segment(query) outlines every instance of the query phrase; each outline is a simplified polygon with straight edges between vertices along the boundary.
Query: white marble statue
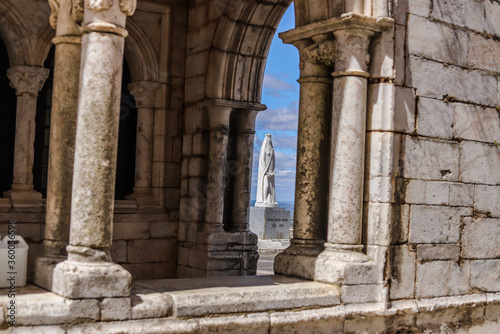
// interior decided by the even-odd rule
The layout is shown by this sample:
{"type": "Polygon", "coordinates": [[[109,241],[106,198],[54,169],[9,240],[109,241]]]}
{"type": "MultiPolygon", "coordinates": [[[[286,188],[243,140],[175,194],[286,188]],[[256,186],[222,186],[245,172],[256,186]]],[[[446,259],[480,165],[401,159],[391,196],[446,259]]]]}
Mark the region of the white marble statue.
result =
{"type": "Polygon", "coordinates": [[[258,180],[257,193],[255,207],[277,207],[278,203],[276,202],[275,187],[275,156],[271,138],[271,134],[267,134],[263,142],[260,153],[259,160],[258,180]]]}

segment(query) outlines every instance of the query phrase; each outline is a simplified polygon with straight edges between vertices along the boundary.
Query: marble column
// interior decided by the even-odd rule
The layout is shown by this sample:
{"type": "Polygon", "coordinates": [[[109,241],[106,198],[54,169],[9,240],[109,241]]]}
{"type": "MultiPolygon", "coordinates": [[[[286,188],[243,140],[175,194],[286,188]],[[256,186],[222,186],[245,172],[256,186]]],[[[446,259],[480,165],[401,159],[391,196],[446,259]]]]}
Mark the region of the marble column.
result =
{"type": "Polygon", "coordinates": [[[227,158],[228,140],[229,120],[233,107],[220,105],[211,105],[206,107],[208,114],[210,129],[209,156],[206,201],[205,222],[202,230],[207,233],[224,232],[223,226],[224,196],[227,158]]]}
{"type": "Polygon", "coordinates": [[[135,185],[133,194],[126,197],[130,199],[136,199],[139,205],[145,206],[157,204],[153,196],[152,189],[152,173],[153,151],[154,129],[154,118],[156,95],[160,85],[159,83],[146,81],[139,81],[128,85],[130,93],[134,96],[138,112],[137,119],[136,159],[135,168],[135,185]]]}
{"type": "Polygon", "coordinates": [[[85,1],[83,26],[82,53],[80,75],[80,92],[79,97],[71,212],[70,243],[67,248],[69,258],[55,267],[54,274],[53,291],[67,298],[93,298],[130,296],[131,274],[120,266],[111,262],[109,250],[112,240],[112,231],[119,117],[120,111],[121,79],[124,45],[126,16],[133,14],[136,4],[135,0],[122,0],[98,1],[85,1]]]}
{"type": "Polygon", "coordinates": [[[23,66],[16,66],[7,70],[7,75],[10,81],[10,85],[15,89],[17,97],[15,146],[14,153],[13,180],[12,189],[4,193],[4,197],[11,197],[13,202],[23,202],[28,205],[42,206],[42,195],[33,189],[33,168],[34,160],[35,122],[37,107],[37,97],[39,92],[42,88],[49,74],[49,69],[39,67],[23,66]]]}
{"type": "Polygon", "coordinates": [[[366,110],[369,53],[368,49],[371,37],[375,32],[362,29],[346,29],[333,32],[337,43],[337,61],[335,65],[335,71],[331,74],[334,78],[332,116],[331,156],[329,210],[327,242],[325,246],[327,250],[347,252],[360,252],[364,248],[361,244],[363,204],[364,167],[366,128],[366,110]]]}
{"type": "Polygon", "coordinates": [[[253,152],[255,128],[255,120],[259,110],[238,110],[237,114],[236,129],[236,164],[237,168],[234,178],[234,192],[232,214],[231,231],[240,232],[245,232],[249,231],[249,217],[251,190],[251,181],[253,158],[253,152]]]}
{"type": "Polygon", "coordinates": [[[49,162],[44,242],[44,253],[35,259],[31,280],[36,284],[50,290],[52,286],[52,276],[55,265],[66,258],[66,247],[69,242],[72,182],[78,99],[81,46],[81,31],[79,26],[83,17],[83,10],[74,7],[72,0],[62,0],[58,3],[52,2],[51,26],[56,29],[56,37],[52,40],[55,46],[55,56],[50,138],[49,162]]]}

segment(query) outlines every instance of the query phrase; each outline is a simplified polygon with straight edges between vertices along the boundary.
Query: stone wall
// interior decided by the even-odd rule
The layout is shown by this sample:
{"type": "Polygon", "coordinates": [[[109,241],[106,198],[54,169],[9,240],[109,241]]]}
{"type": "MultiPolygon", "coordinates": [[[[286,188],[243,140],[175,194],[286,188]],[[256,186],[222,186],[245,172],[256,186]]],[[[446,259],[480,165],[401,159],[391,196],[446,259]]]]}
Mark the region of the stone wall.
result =
{"type": "Polygon", "coordinates": [[[462,295],[474,292],[500,292],[500,168],[500,115],[499,111],[500,35],[500,2],[487,0],[483,1],[456,0],[452,1],[425,0],[411,1],[398,0],[395,4],[395,63],[396,75],[394,128],[388,133],[378,135],[380,141],[391,140],[395,150],[400,152],[394,180],[395,185],[393,237],[389,257],[391,272],[389,276],[391,282],[390,295],[392,299],[421,298],[462,295]]]}

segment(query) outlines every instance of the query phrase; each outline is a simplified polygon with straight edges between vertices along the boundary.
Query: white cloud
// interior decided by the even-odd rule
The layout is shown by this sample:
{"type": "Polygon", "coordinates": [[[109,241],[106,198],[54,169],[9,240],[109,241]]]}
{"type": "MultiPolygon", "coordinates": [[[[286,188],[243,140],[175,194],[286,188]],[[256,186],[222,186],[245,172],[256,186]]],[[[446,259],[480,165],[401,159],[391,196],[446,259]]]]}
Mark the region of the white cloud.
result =
{"type": "Polygon", "coordinates": [[[264,89],[275,90],[286,90],[290,91],[291,90],[295,90],[295,87],[291,84],[270,74],[266,73],[265,72],[263,84],[264,89]]]}
{"type": "Polygon", "coordinates": [[[288,106],[275,109],[268,109],[259,113],[257,117],[257,122],[256,129],[262,129],[276,130],[287,131],[285,130],[297,131],[298,125],[298,102],[291,102],[288,106]]]}

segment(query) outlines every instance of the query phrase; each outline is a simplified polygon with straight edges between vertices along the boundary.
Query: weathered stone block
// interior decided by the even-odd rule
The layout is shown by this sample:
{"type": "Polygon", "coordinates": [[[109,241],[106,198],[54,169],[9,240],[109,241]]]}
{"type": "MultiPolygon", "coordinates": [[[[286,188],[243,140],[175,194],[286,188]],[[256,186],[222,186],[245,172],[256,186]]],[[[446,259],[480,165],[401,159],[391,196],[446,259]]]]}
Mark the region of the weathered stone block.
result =
{"type": "Polygon", "coordinates": [[[165,239],[151,239],[147,240],[136,240],[128,242],[128,262],[131,263],[159,262],[162,262],[170,259],[169,254],[175,253],[176,249],[176,242],[171,240],[165,239]]]}
{"type": "Polygon", "coordinates": [[[462,255],[464,258],[477,259],[484,259],[500,257],[500,219],[496,219],[480,218],[476,219],[470,218],[466,218],[464,221],[463,235],[462,240],[462,255]]]}
{"type": "Polygon", "coordinates": [[[470,184],[454,183],[450,183],[450,206],[472,206],[474,202],[474,185],[470,184]]]}
{"type": "Polygon", "coordinates": [[[409,54],[416,55],[435,60],[460,65],[466,65],[467,43],[468,35],[462,31],[453,29],[444,24],[433,22],[421,17],[410,14],[407,27],[407,42],[409,54]]]}
{"type": "Polygon", "coordinates": [[[500,4],[493,1],[485,1],[485,31],[490,34],[500,37],[500,22],[497,17],[500,17],[500,4]]]}
{"type": "Polygon", "coordinates": [[[394,0],[394,15],[396,23],[406,25],[407,13],[410,13],[424,17],[428,17],[430,13],[431,4],[432,0],[394,0]]]}
{"type": "Polygon", "coordinates": [[[465,27],[482,32],[484,24],[484,3],[481,1],[459,0],[447,1],[433,0],[432,18],[456,25],[465,27]]]}
{"type": "Polygon", "coordinates": [[[381,245],[386,246],[390,244],[390,239],[391,227],[393,219],[393,204],[387,203],[369,203],[365,205],[365,211],[367,214],[363,216],[366,220],[367,232],[367,243],[370,245],[381,245]]]}
{"type": "Polygon", "coordinates": [[[485,108],[473,105],[462,104],[458,103],[455,108],[455,117],[453,131],[454,137],[470,140],[494,143],[496,141],[500,141],[500,117],[498,111],[494,108],[485,108]]]}
{"type": "Polygon", "coordinates": [[[410,232],[409,239],[411,243],[455,243],[459,241],[460,237],[460,228],[461,216],[472,215],[472,210],[465,208],[442,207],[430,206],[412,206],[410,218],[410,232]]]}
{"type": "Polygon", "coordinates": [[[131,318],[131,302],[130,298],[105,298],[100,302],[101,316],[101,320],[126,320],[131,318]]]}
{"type": "Polygon", "coordinates": [[[364,195],[365,201],[380,203],[387,203],[394,202],[394,192],[395,178],[387,176],[376,176],[374,177],[370,177],[369,183],[367,184],[364,195]]]}
{"type": "Polygon", "coordinates": [[[111,257],[114,262],[121,263],[126,262],[127,256],[127,242],[122,240],[120,241],[114,241],[111,246],[110,249],[111,257]]]}
{"type": "Polygon", "coordinates": [[[444,67],[442,63],[435,62],[412,56],[407,57],[407,67],[405,77],[406,85],[416,88],[416,93],[420,96],[442,99],[443,94],[443,77],[444,67]]]}
{"type": "Polygon", "coordinates": [[[466,294],[469,290],[470,266],[468,262],[465,262],[462,266],[453,261],[435,261],[422,264],[417,264],[416,297],[429,297],[448,296],[466,294]]]}
{"type": "Polygon", "coordinates": [[[296,312],[274,312],[270,314],[271,334],[302,333],[322,333],[339,334],[343,333],[345,311],[343,307],[333,307],[329,308],[325,308],[312,310],[304,310],[296,312]]]}
{"type": "Polygon", "coordinates": [[[500,72],[500,61],[497,56],[500,52],[500,42],[496,40],[492,39],[487,39],[479,35],[473,34],[469,34],[469,44],[467,58],[467,63],[469,67],[473,67],[495,72],[500,72]]]}
{"type": "Polygon", "coordinates": [[[460,254],[460,244],[438,244],[434,245],[430,244],[429,245],[423,244],[417,245],[417,256],[419,260],[451,260],[458,261],[460,254]]]}
{"type": "Polygon", "coordinates": [[[452,104],[433,99],[424,98],[420,98],[418,106],[418,116],[417,125],[418,123],[417,133],[421,135],[448,139],[452,137],[452,131],[454,111],[454,107],[452,104]]]}
{"type": "Polygon", "coordinates": [[[479,183],[495,185],[499,183],[500,177],[500,156],[500,147],[476,142],[465,141],[461,143],[460,152],[460,166],[461,180],[464,182],[479,183]]]}
{"type": "Polygon", "coordinates": [[[227,333],[256,334],[269,334],[270,319],[270,315],[266,313],[254,313],[252,314],[234,316],[230,316],[222,318],[215,317],[209,318],[202,318],[199,323],[200,327],[200,333],[206,334],[211,333],[227,333]]]}
{"type": "Polygon", "coordinates": [[[52,291],[62,296],[73,299],[90,298],[115,297],[128,297],[130,294],[131,274],[119,265],[111,263],[90,263],[72,262],[67,260],[58,264],[54,270],[52,291]]]}
{"type": "Polygon", "coordinates": [[[138,221],[124,222],[114,222],[113,229],[113,240],[128,240],[147,239],[149,236],[149,222],[144,220],[136,220],[138,221]]]}
{"type": "Polygon", "coordinates": [[[495,186],[475,185],[475,210],[480,212],[485,213],[492,217],[500,217],[500,186],[495,186]]]}
{"type": "Polygon", "coordinates": [[[405,202],[411,204],[425,204],[444,205],[449,203],[449,197],[450,193],[449,186],[449,182],[436,182],[432,181],[410,180],[406,188],[406,193],[405,202]]]}
{"type": "Polygon", "coordinates": [[[393,128],[393,119],[394,109],[393,102],[395,86],[393,84],[383,83],[378,84],[373,84],[368,86],[368,110],[369,114],[368,121],[368,130],[382,130],[391,131],[393,128]]]}
{"type": "Polygon", "coordinates": [[[415,90],[416,89],[404,87],[396,87],[395,103],[394,126],[394,130],[404,132],[411,133],[415,131],[415,104],[416,99],[415,90]]]}
{"type": "Polygon", "coordinates": [[[414,178],[428,180],[444,180],[457,181],[459,176],[458,172],[459,168],[459,146],[455,143],[443,142],[418,139],[406,136],[403,136],[404,157],[404,176],[408,178],[414,178]]]}
{"type": "Polygon", "coordinates": [[[500,291],[500,260],[496,259],[497,260],[483,260],[471,261],[471,286],[485,291],[492,292],[496,292],[500,291]]]}
{"type": "Polygon", "coordinates": [[[459,67],[452,66],[444,67],[443,80],[443,86],[441,91],[450,96],[462,101],[468,101],[473,102],[487,106],[494,106],[497,102],[497,94],[496,79],[494,76],[473,70],[466,70],[459,67]]]}
{"type": "Polygon", "coordinates": [[[372,39],[370,44],[371,52],[370,66],[369,70],[371,78],[381,77],[394,78],[394,53],[387,50],[394,50],[394,28],[392,27],[384,32],[372,39]]]}
{"type": "Polygon", "coordinates": [[[177,222],[168,220],[170,221],[154,221],[150,223],[150,237],[153,238],[162,238],[173,237],[177,236],[178,226],[177,222]]]}
{"type": "Polygon", "coordinates": [[[369,284],[365,285],[341,285],[341,299],[343,303],[348,304],[358,303],[362,303],[381,302],[383,295],[383,286],[376,284],[369,284]]]}
{"type": "Polygon", "coordinates": [[[389,259],[391,270],[391,278],[390,295],[392,299],[414,298],[415,274],[415,252],[409,251],[408,246],[403,245],[401,246],[394,246],[390,248],[389,259]]]}

